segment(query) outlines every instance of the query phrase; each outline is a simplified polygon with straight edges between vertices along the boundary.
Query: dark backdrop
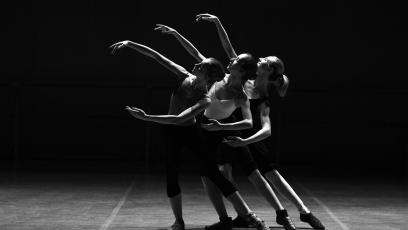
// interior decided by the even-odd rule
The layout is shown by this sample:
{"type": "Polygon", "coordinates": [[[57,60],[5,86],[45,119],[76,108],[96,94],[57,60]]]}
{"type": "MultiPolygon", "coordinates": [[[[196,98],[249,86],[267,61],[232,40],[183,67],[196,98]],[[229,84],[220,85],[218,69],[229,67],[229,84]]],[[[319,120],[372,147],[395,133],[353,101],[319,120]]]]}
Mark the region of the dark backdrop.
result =
{"type": "MultiPolygon", "coordinates": [[[[171,87],[176,82],[173,75],[153,60],[129,49],[122,50],[116,55],[111,55],[107,47],[117,41],[130,40],[148,45],[190,70],[195,62],[173,37],[152,31],[156,23],[163,23],[176,29],[191,41],[204,55],[216,57],[227,65],[228,61],[223,50],[214,25],[208,22],[195,22],[195,14],[208,12],[220,17],[237,52],[249,52],[257,56],[277,55],[284,60],[287,74],[291,80],[286,106],[282,112],[281,163],[287,167],[319,169],[324,166],[342,172],[354,168],[402,176],[406,171],[408,147],[407,140],[408,94],[407,77],[402,70],[401,46],[402,16],[391,3],[332,1],[323,2],[263,1],[230,2],[224,1],[108,1],[85,0],[47,3],[35,2],[4,7],[2,18],[4,38],[2,75],[0,79],[0,159],[4,168],[41,169],[46,167],[79,169],[80,166],[119,170],[161,168],[164,157],[162,126],[132,119],[124,110],[125,105],[139,106],[150,113],[166,113],[171,87]]],[[[187,156],[184,161],[191,164],[191,157],[187,156]]]]}

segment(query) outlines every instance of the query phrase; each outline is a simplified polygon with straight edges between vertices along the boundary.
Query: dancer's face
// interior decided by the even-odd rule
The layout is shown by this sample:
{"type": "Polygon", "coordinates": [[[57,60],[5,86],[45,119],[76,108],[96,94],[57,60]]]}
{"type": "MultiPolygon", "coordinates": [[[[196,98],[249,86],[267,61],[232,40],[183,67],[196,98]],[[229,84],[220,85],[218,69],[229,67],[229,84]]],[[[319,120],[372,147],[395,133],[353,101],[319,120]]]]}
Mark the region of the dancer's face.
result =
{"type": "Polygon", "coordinates": [[[241,54],[234,58],[230,59],[230,62],[227,68],[230,73],[234,76],[240,76],[245,73],[242,67],[244,61],[245,63],[245,59],[249,58],[249,55],[247,54],[241,54]]]}
{"type": "Polygon", "coordinates": [[[206,59],[202,61],[201,62],[194,65],[192,72],[195,76],[200,77],[204,77],[206,73],[206,69],[205,65],[210,63],[210,60],[208,59],[206,59]]]}
{"type": "Polygon", "coordinates": [[[265,73],[269,74],[273,71],[273,67],[271,67],[271,59],[270,61],[269,57],[262,57],[258,59],[257,66],[257,74],[258,76],[263,74],[265,73]]]}

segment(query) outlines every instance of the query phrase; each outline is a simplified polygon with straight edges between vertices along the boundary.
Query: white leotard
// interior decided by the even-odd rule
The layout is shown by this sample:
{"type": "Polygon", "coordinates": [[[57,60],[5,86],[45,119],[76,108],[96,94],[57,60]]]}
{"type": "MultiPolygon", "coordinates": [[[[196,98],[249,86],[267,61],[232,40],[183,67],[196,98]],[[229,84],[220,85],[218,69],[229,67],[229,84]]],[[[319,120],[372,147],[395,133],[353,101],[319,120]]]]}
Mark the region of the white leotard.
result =
{"type": "Polygon", "coordinates": [[[210,106],[205,109],[204,116],[211,119],[215,119],[217,120],[224,119],[230,116],[237,107],[234,99],[221,99],[221,100],[216,97],[216,93],[217,89],[218,88],[224,84],[225,84],[225,81],[221,81],[213,84],[207,95],[211,98],[211,102],[210,106]]]}

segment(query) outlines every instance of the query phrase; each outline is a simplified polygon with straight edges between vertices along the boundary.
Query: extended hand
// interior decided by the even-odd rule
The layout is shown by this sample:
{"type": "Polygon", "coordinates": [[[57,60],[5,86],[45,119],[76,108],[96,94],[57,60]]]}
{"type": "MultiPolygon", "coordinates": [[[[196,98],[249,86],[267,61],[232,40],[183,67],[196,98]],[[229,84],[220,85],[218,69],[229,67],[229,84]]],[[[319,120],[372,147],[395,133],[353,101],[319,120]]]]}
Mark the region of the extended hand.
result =
{"type": "Polygon", "coordinates": [[[246,145],[244,140],[241,138],[237,136],[229,136],[225,138],[223,142],[224,143],[232,147],[239,147],[244,146],[246,145]]]}
{"type": "Polygon", "coordinates": [[[162,32],[162,33],[175,35],[177,32],[176,30],[172,28],[162,24],[156,24],[156,28],[153,30],[157,30],[162,32]]]}
{"type": "Polygon", "coordinates": [[[218,17],[214,15],[208,14],[209,13],[205,14],[200,14],[196,15],[196,21],[200,21],[203,20],[207,21],[214,22],[218,20],[218,17]]]}
{"type": "Polygon", "coordinates": [[[145,119],[147,116],[145,112],[141,109],[134,107],[125,106],[127,107],[125,109],[134,117],[138,119],[145,120],[145,119]]]}
{"type": "Polygon", "coordinates": [[[112,53],[113,55],[116,51],[117,50],[125,47],[128,46],[128,45],[130,41],[126,40],[124,41],[118,42],[110,46],[110,48],[112,49],[112,53]]]}
{"type": "Polygon", "coordinates": [[[209,122],[211,123],[206,124],[202,123],[201,126],[204,129],[208,131],[215,131],[222,130],[222,125],[217,120],[213,119],[209,119],[209,122]]]}

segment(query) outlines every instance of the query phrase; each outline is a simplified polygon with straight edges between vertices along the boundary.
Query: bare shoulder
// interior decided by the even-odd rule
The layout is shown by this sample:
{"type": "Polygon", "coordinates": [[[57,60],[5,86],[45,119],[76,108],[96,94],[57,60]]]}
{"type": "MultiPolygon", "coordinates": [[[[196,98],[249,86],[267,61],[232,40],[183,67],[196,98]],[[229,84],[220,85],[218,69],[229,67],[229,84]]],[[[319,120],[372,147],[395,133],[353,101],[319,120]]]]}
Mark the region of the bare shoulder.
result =
{"type": "Polygon", "coordinates": [[[236,100],[236,105],[240,107],[243,106],[249,105],[249,98],[247,94],[243,88],[238,94],[236,97],[235,102],[236,100]]]}
{"type": "Polygon", "coordinates": [[[197,78],[195,75],[188,73],[185,75],[185,79],[184,77],[182,85],[186,86],[190,86],[193,85],[194,81],[195,82],[197,78]]]}

